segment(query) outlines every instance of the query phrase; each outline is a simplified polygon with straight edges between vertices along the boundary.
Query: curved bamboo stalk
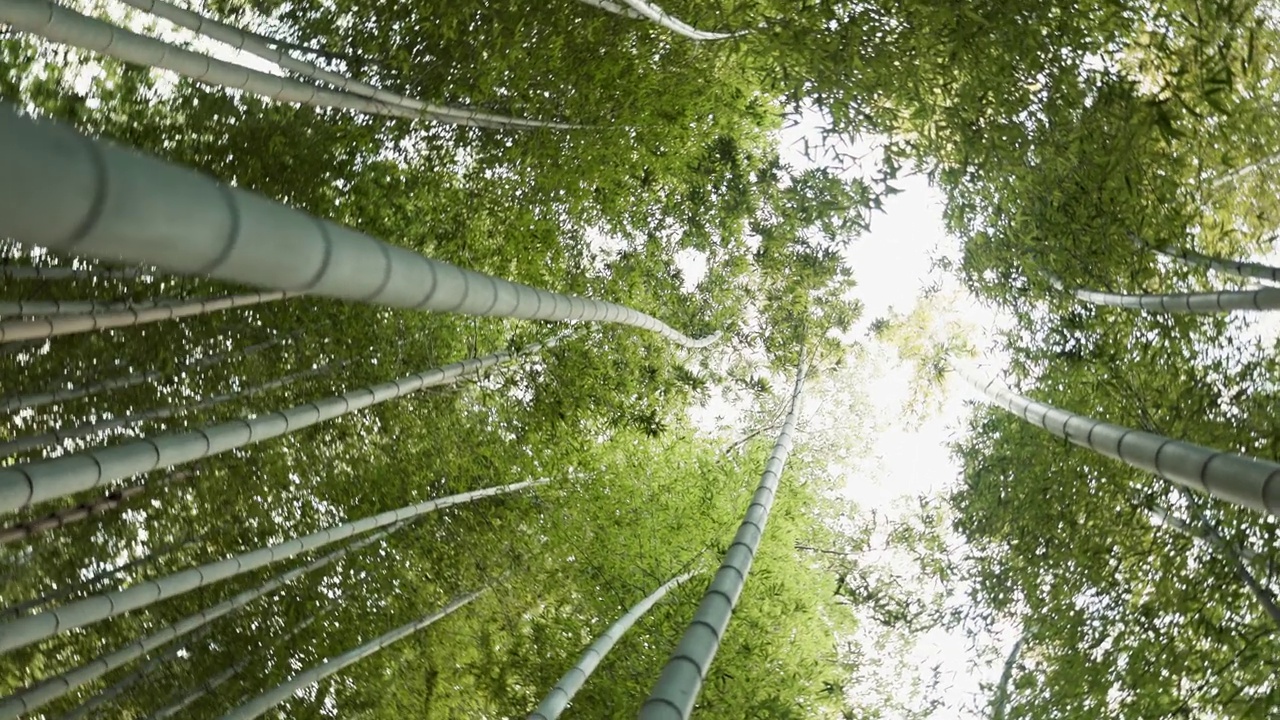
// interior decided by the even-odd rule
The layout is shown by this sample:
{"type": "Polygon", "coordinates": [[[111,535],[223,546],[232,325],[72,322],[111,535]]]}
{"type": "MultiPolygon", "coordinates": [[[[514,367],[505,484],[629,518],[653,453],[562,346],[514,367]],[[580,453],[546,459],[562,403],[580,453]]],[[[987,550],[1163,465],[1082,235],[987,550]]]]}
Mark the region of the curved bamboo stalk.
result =
{"type": "Polygon", "coordinates": [[[559,717],[599,664],[616,643],[618,639],[630,629],[638,619],[644,615],[671,590],[693,577],[696,573],[691,571],[671,579],[631,608],[592,643],[582,655],[576,665],[564,674],[548,694],[529,716],[529,720],[554,720],[559,717]]]}
{"type": "Polygon", "coordinates": [[[59,428],[51,432],[20,437],[0,443],[0,457],[5,457],[29,450],[57,444],[67,440],[85,438],[117,428],[133,426],[143,422],[165,419],[171,417],[212,408],[233,401],[245,399],[286,386],[295,382],[324,375],[350,363],[345,361],[332,366],[322,366],[284,376],[268,382],[233,392],[214,395],[191,405],[172,405],[97,421],[67,428],[59,428]]]}
{"type": "Polygon", "coordinates": [[[461,493],[427,501],[345,523],[295,539],[134,585],[122,590],[105,593],[75,601],[54,610],[0,624],[0,652],[6,652],[76,628],[87,626],[191,591],[350,537],[405,521],[440,509],[542,485],[547,481],[526,481],[518,483],[461,493]]]}
{"type": "Polygon", "coordinates": [[[212,626],[206,626],[192,633],[185,643],[175,643],[171,648],[149,660],[140,667],[98,693],[88,700],[60,717],[56,720],[78,720],[118,697],[163,665],[178,658],[183,651],[188,649],[210,632],[212,626]]]}
{"type": "Polygon", "coordinates": [[[429,370],[390,382],[362,388],[281,411],[222,423],[191,431],[141,439],[105,448],[82,451],[56,458],[0,468],[0,512],[21,509],[37,503],[97,487],[108,482],[151,471],[160,467],[182,464],[283,435],[427,388],[448,384],[489,367],[500,365],[554,346],[562,335],[531,345],[516,353],[501,352],[429,370]]]}
{"type": "Polygon", "coordinates": [[[0,111],[0,235],[56,250],[94,257],[146,262],[177,274],[205,275],[252,285],[402,308],[526,319],[614,322],[649,330],[686,347],[706,347],[718,336],[692,340],[650,316],[616,304],[536,289],[436,261],[169,164],[86,138],[63,126],[23,119],[4,106],[0,111]]]}
{"type": "Polygon", "coordinates": [[[357,551],[401,528],[403,523],[358,540],[299,567],[272,578],[259,587],[248,590],[182,619],[150,635],[114,651],[105,654],[82,666],[42,681],[20,692],[0,700],[0,718],[6,719],[30,712],[168,643],[189,633],[206,629],[210,622],[241,608],[304,575],[326,566],[352,552],[357,551]]]}
{"type": "Polygon", "coordinates": [[[496,129],[572,129],[578,126],[561,123],[519,119],[464,109],[444,108],[423,103],[420,109],[365,98],[345,92],[330,90],[288,78],[284,78],[219,60],[126,30],[44,0],[0,0],[0,20],[19,30],[59,43],[97,52],[122,61],[168,70],[200,82],[240,90],[281,102],[350,110],[371,114],[412,119],[428,119],[447,123],[496,129]]]}
{"type": "Polygon", "coordinates": [[[203,537],[196,537],[162,547],[157,550],[98,573],[83,581],[63,585],[39,597],[9,606],[0,611],[0,621],[20,617],[27,611],[52,603],[57,602],[76,594],[97,583],[111,578],[132,569],[147,565],[173,552],[203,541],[203,537]]]}
{"type": "Polygon", "coordinates": [[[730,33],[708,32],[699,30],[674,17],[655,4],[641,0],[621,0],[634,15],[618,11],[608,6],[615,5],[611,2],[596,0],[580,0],[588,4],[612,12],[629,17],[637,15],[671,31],[688,38],[696,40],[717,40],[730,38],[742,35],[747,31],[741,31],[730,33]]]}
{"type": "Polygon", "coordinates": [[[140,268],[117,268],[113,269],[97,268],[41,267],[0,265],[0,278],[11,279],[29,279],[52,280],[101,278],[102,279],[131,279],[152,274],[152,271],[140,268]]]}
{"type": "MultiPolygon", "coordinates": [[[[200,684],[197,688],[175,701],[148,715],[146,720],[165,720],[178,714],[202,697],[209,694],[233,678],[251,664],[252,657],[246,657],[200,684]]],[[[288,632],[268,643],[268,647],[272,647],[290,640],[314,623],[318,616],[311,616],[298,624],[288,632]]]]}
{"type": "Polygon", "coordinates": [[[664,668],[651,693],[642,706],[639,715],[642,720],[684,719],[689,716],[744,585],[765,528],[775,497],[780,477],[791,449],[806,372],[803,357],[797,367],[797,376],[788,412],[751,503],[719,568],[683,636],[664,668]]]}
{"type": "Polygon", "coordinates": [[[436,105],[385,90],[338,73],[325,70],[310,62],[298,59],[260,39],[257,35],[179,7],[163,0],[122,0],[127,4],[205,36],[272,62],[284,69],[298,73],[306,77],[335,85],[339,90],[389,105],[396,106],[438,119],[459,124],[469,124],[473,121],[481,121],[492,127],[545,127],[568,128],[576,126],[521,120],[469,110],[436,105]]]}
{"type": "Polygon", "coordinates": [[[1240,261],[1209,256],[1190,250],[1170,246],[1162,249],[1158,248],[1154,251],[1166,257],[1176,259],[1190,265],[1208,268],[1217,272],[1237,277],[1249,279],[1259,279],[1272,282],[1280,282],[1280,268],[1254,262],[1240,261]]]}
{"type": "Polygon", "coordinates": [[[407,637],[462,608],[487,591],[486,589],[464,595],[452,601],[440,610],[418,620],[399,627],[308,670],[303,672],[269,691],[245,703],[223,716],[223,720],[247,720],[255,718],[293,696],[295,692],[338,672],[350,665],[375,653],[398,640],[407,637]]]}
{"type": "Polygon", "coordinates": [[[614,14],[632,19],[645,20],[646,16],[627,6],[617,4],[608,0],[578,0],[582,3],[605,11],[614,14]]]}
{"type": "Polygon", "coordinates": [[[135,326],[172,319],[194,316],[281,300],[297,294],[278,291],[258,291],[252,293],[191,301],[139,310],[130,309],[114,312],[73,315],[61,315],[33,320],[0,322],[0,342],[23,340],[42,339],[71,334],[135,326]]]}
{"type": "MultiPolygon", "coordinates": [[[[63,388],[45,392],[24,394],[0,398],[0,413],[8,413],[23,409],[70,401],[112,390],[127,388],[162,379],[170,374],[162,371],[147,371],[134,373],[77,387],[63,388]]],[[[275,346],[290,341],[302,333],[294,332],[236,350],[212,354],[177,367],[178,373],[188,370],[203,370],[235,357],[248,357],[275,346]]]]}
{"type": "Polygon", "coordinates": [[[958,373],[986,396],[989,401],[1051,434],[1144,471],[1158,475],[1178,485],[1201,491],[1234,504],[1274,515],[1280,515],[1280,465],[1271,461],[1216,450],[1172,439],[1161,435],[1110,424],[1035,401],[1006,389],[995,387],[995,379],[985,383],[965,370],[957,368],[958,373]]]}

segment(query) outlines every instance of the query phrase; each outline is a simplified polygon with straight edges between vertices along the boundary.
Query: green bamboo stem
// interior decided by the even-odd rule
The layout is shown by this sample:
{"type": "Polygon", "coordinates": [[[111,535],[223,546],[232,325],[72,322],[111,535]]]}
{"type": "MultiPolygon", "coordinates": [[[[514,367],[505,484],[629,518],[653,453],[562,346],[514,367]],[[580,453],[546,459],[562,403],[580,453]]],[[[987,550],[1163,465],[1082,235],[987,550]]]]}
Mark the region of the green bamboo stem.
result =
{"type": "Polygon", "coordinates": [[[513,118],[465,109],[446,108],[420,103],[422,109],[411,109],[404,105],[374,100],[345,92],[331,90],[222,61],[126,30],[44,0],[0,0],[0,20],[19,30],[59,43],[92,51],[126,62],[168,70],[200,82],[240,90],[281,102],[306,104],[314,107],[346,109],[364,113],[411,119],[425,119],[454,124],[499,129],[572,129],[573,125],[513,118]]]}
{"type": "Polygon", "coordinates": [[[995,385],[995,380],[985,382],[963,369],[957,369],[958,373],[984,394],[991,403],[1056,436],[1144,471],[1156,474],[1178,485],[1201,491],[1237,505],[1273,515],[1280,515],[1280,463],[1212,449],[1172,439],[1165,436],[1111,424],[1044,404],[995,385]]]}
{"type": "Polygon", "coordinates": [[[60,716],[56,720],[78,720],[94,712],[103,705],[122,695],[139,682],[143,680],[160,667],[178,658],[183,651],[189,649],[192,645],[210,632],[213,626],[207,625],[193,632],[185,643],[175,643],[172,647],[150,659],[136,670],[128,674],[67,713],[60,716]]]}
{"type": "Polygon", "coordinates": [[[1280,309],[1280,288],[1267,287],[1254,290],[1195,293],[1148,294],[1128,294],[1079,289],[1063,289],[1079,300],[1098,305],[1170,313],[1210,314],[1243,310],[1248,311],[1270,311],[1280,309]]]}
{"type": "Polygon", "coordinates": [[[0,442],[0,457],[5,457],[30,450],[57,444],[73,439],[80,439],[93,436],[118,428],[135,426],[144,422],[166,419],[170,417],[213,408],[226,403],[250,398],[296,382],[328,374],[336,367],[341,367],[350,363],[345,362],[332,366],[322,366],[284,376],[271,381],[237,391],[213,395],[199,402],[188,405],[172,405],[101,420],[39,434],[19,437],[8,441],[0,442]]]}
{"type": "Polygon", "coordinates": [[[687,572],[670,580],[632,607],[591,644],[572,668],[566,672],[531,714],[528,720],[554,720],[560,716],[603,659],[622,636],[644,615],[671,590],[693,577],[695,572],[687,572]]]}
{"type": "Polygon", "coordinates": [[[62,509],[42,518],[12,525],[0,530],[0,545],[33,537],[40,534],[110,512],[120,507],[136,496],[150,489],[186,479],[193,475],[188,472],[178,472],[156,483],[141,484],[117,489],[100,498],[71,507],[62,509]]]}
{"type": "Polygon", "coordinates": [[[210,18],[161,0],[122,0],[127,4],[205,36],[272,62],[284,69],[298,73],[306,77],[335,85],[339,90],[447,122],[466,125],[482,122],[488,127],[546,128],[569,128],[573,125],[528,121],[470,110],[436,105],[388,91],[341,74],[325,70],[311,62],[298,59],[262,40],[260,36],[210,18]]]}
{"type": "MultiPolygon", "coordinates": [[[[133,373],[84,385],[41,392],[23,394],[0,398],[0,413],[8,413],[27,408],[32,408],[74,400],[113,390],[123,389],[162,379],[170,373],[159,371],[146,371],[133,373]]],[[[217,353],[180,365],[177,372],[206,369],[234,357],[248,357],[280,344],[290,341],[300,333],[295,332],[232,351],[217,353]]]]}
{"type": "Polygon", "coordinates": [[[223,720],[247,720],[257,717],[290,698],[299,690],[322,680],[400,640],[407,637],[462,608],[484,593],[487,589],[462,596],[452,601],[442,609],[418,620],[399,627],[297,675],[282,684],[223,715],[223,720]]]}
{"type": "Polygon", "coordinates": [[[0,278],[9,279],[56,280],[79,279],[131,279],[151,274],[151,271],[141,268],[115,268],[111,269],[101,268],[43,267],[0,265],[0,278]]]}
{"type": "Polygon", "coordinates": [[[117,312],[133,309],[161,307],[184,303],[184,300],[172,299],[157,300],[125,301],[59,300],[37,301],[0,301],[0,316],[37,316],[80,315],[107,312],[117,312]]]}
{"type": "Polygon", "coordinates": [[[238,419],[187,432],[174,433],[136,440],[105,448],[87,450],[55,458],[0,468],[0,512],[18,510],[35,504],[91,489],[107,483],[164,467],[183,464],[280,436],[427,388],[450,384],[469,375],[531,355],[557,344],[562,336],[556,336],[542,343],[534,343],[515,353],[501,352],[425,371],[390,382],[361,388],[339,395],[254,417],[238,419]]]}
{"type": "Polygon", "coordinates": [[[803,358],[797,367],[797,375],[788,413],[746,514],[719,568],[695,613],[694,618],[664,668],[651,693],[642,706],[639,715],[642,720],[683,720],[689,717],[741,593],[764,531],[776,494],[780,477],[791,449],[805,377],[805,366],[803,358]]]}
{"type": "MultiPolygon", "coordinates": [[[[147,716],[146,720],[165,720],[180,713],[196,701],[212,692],[233,678],[251,664],[252,658],[246,657],[201,683],[196,689],[147,716]]],[[[288,632],[271,642],[268,646],[273,646],[287,642],[314,623],[318,616],[311,616],[298,624],[288,632]]]]}
{"type": "Polygon", "coordinates": [[[26,612],[70,597],[104,580],[108,580],[125,572],[147,565],[170,553],[203,541],[203,537],[196,537],[165,546],[144,556],[123,563],[115,567],[104,570],[83,581],[63,584],[55,589],[36,598],[11,605],[0,611],[0,621],[20,617],[26,612]]]}
{"type": "Polygon", "coordinates": [[[64,126],[24,119],[5,106],[0,109],[0,235],[54,250],[98,258],[143,262],[175,274],[204,275],[250,285],[410,309],[526,319],[614,322],[652,331],[686,347],[704,347],[715,341],[716,335],[694,341],[652,317],[620,305],[527,287],[430,259],[169,164],[87,138],[64,126]]]}
{"type": "Polygon", "coordinates": [[[622,0],[626,7],[620,6],[608,0],[579,0],[589,5],[614,13],[628,17],[636,17],[645,19],[685,37],[699,41],[727,39],[744,34],[746,31],[727,33],[701,31],[674,17],[655,4],[641,0],[622,0]]]}
{"type": "Polygon", "coordinates": [[[0,322],[0,342],[41,339],[78,333],[137,326],[167,320],[194,316],[281,300],[294,294],[280,291],[258,291],[245,294],[187,301],[173,304],[141,309],[128,309],[112,312],[71,315],[59,315],[37,319],[0,322]]]}
{"type": "Polygon", "coordinates": [[[7,652],[74,629],[86,626],[181,595],[191,591],[366,532],[386,527],[438,510],[494,496],[516,492],[541,485],[547,481],[528,481],[447,496],[337,525],[305,536],[134,585],[122,590],[105,593],[74,601],[56,609],[0,624],[0,652],[7,652]]]}
{"type": "Polygon", "coordinates": [[[1280,282],[1280,268],[1258,263],[1214,257],[1206,255],[1190,250],[1170,246],[1162,249],[1155,249],[1158,254],[1178,260],[1190,265],[1208,268],[1224,274],[1246,279],[1259,279],[1272,282],[1280,282]]]}

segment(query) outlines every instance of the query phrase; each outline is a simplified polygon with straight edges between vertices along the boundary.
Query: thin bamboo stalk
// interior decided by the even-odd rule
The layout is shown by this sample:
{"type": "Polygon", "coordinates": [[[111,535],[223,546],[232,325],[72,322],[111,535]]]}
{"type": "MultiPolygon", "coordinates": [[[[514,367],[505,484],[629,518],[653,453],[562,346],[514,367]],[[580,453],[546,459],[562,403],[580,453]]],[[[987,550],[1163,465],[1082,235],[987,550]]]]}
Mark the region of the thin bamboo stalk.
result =
{"type": "Polygon", "coordinates": [[[339,90],[445,121],[460,124],[470,124],[474,121],[482,121],[492,127],[574,127],[568,125],[521,121],[511,118],[469,110],[431,104],[379,88],[338,73],[325,70],[313,63],[295,58],[251,33],[161,0],[122,0],[127,4],[210,38],[270,61],[284,69],[296,72],[306,77],[335,85],[339,90]]]}
{"type": "Polygon", "coordinates": [[[94,488],[109,482],[168,466],[182,464],[280,436],[427,388],[445,385],[486,368],[507,363],[555,345],[562,336],[556,336],[542,343],[531,344],[517,353],[501,352],[429,370],[394,381],[357,389],[344,394],[296,406],[286,410],[222,423],[191,431],[141,439],[109,447],[78,452],[56,458],[0,468],[0,512],[22,509],[38,503],[94,488]]]}
{"type": "Polygon", "coordinates": [[[133,279],[138,277],[153,274],[150,270],[139,268],[116,268],[112,269],[100,268],[42,267],[0,265],[0,278],[13,279],[63,280],[68,279],[133,279]]]}
{"type": "Polygon", "coordinates": [[[1206,255],[1190,250],[1170,246],[1162,249],[1155,249],[1158,254],[1179,260],[1187,264],[1207,268],[1224,274],[1247,279],[1259,279],[1272,282],[1280,282],[1280,268],[1258,263],[1214,257],[1206,255]]]}
{"type": "Polygon", "coordinates": [[[642,720],[684,719],[689,716],[741,593],[768,520],[783,469],[791,449],[806,372],[803,357],[798,365],[796,380],[789,409],[772,452],[744,518],[720,566],[682,638],[664,668],[651,693],[642,706],[639,715],[642,720]]]}
{"type": "Polygon", "coordinates": [[[295,382],[327,374],[337,367],[346,366],[348,361],[331,366],[322,366],[284,376],[271,381],[237,391],[215,395],[190,405],[173,405],[106,419],[40,434],[24,436],[0,443],[0,458],[33,449],[57,444],[67,440],[85,438],[117,428],[133,426],[141,423],[213,408],[229,402],[245,399],[286,386],[295,382]]]}
{"type": "Polygon", "coordinates": [[[100,656],[91,662],[69,671],[47,679],[6,698],[0,699],[0,719],[7,719],[28,713],[180,637],[206,627],[211,622],[243,607],[308,573],[324,567],[348,554],[380,540],[404,525],[400,525],[359,540],[299,567],[277,576],[256,588],[248,590],[182,619],[126,646],[100,656]]]}
{"type": "Polygon", "coordinates": [[[730,38],[745,34],[746,31],[727,33],[701,31],[671,15],[655,4],[641,0],[622,0],[626,7],[621,7],[608,0],[579,0],[587,4],[622,16],[643,18],[685,37],[696,40],[717,40],[730,38]]]}
{"type": "Polygon", "coordinates": [[[133,569],[144,566],[174,551],[184,548],[202,541],[202,536],[165,546],[144,556],[126,562],[98,573],[84,581],[62,585],[56,589],[36,598],[9,606],[0,611],[0,621],[20,617],[27,611],[68,598],[100,582],[111,578],[133,569]]]}
{"type": "MultiPolygon", "coordinates": [[[[62,388],[44,392],[23,394],[0,398],[0,413],[4,413],[74,400],[104,392],[131,387],[163,378],[168,374],[159,370],[134,373],[76,387],[62,388]]],[[[213,354],[179,366],[178,373],[188,370],[203,370],[235,357],[248,357],[275,346],[289,341],[301,333],[296,332],[276,337],[241,349],[213,354]]]]}
{"type": "MultiPolygon", "coordinates": [[[[136,326],[166,320],[194,316],[281,300],[296,294],[279,291],[258,291],[245,294],[187,301],[175,304],[142,309],[129,309],[113,312],[55,316],[31,320],[0,322],[0,342],[20,340],[42,339],[70,334],[136,326]]],[[[0,0],[0,6],[7,1],[0,0]]]]}
{"type": "Polygon", "coordinates": [[[0,316],[33,316],[78,315],[106,312],[117,312],[131,309],[150,308],[181,304],[184,300],[174,299],[127,301],[87,301],[69,300],[31,301],[0,301],[0,316]]]}
{"type": "Polygon", "coordinates": [[[559,717],[599,664],[621,637],[644,615],[671,590],[693,577],[696,572],[687,572],[668,581],[632,607],[589,646],[574,666],[564,674],[548,694],[529,716],[529,720],[554,720],[559,717]]]}
{"type": "Polygon", "coordinates": [[[163,665],[174,660],[183,652],[210,632],[213,626],[207,625],[192,633],[185,643],[176,643],[168,650],[145,662],[142,666],[101,691],[85,702],[58,718],[58,720],[78,720],[97,710],[101,706],[117,698],[163,665]]]}
{"type": "MultiPolygon", "coordinates": [[[[196,701],[212,692],[233,678],[251,664],[252,658],[246,657],[203,682],[197,688],[171,703],[148,715],[146,720],[165,720],[180,713],[196,701]]],[[[312,616],[301,622],[288,632],[269,644],[270,647],[288,641],[313,624],[318,616],[312,616]]]]}
{"type": "Polygon", "coordinates": [[[338,672],[352,664],[372,655],[396,641],[407,637],[462,608],[487,591],[486,589],[464,595],[452,601],[440,610],[418,620],[399,627],[308,670],[303,672],[269,691],[245,703],[223,716],[223,720],[248,720],[259,716],[292,696],[297,691],[338,672]]]}
{"type": "Polygon", "coordinates": [[[281,102],[351,110],[372,114],[413,119],[426,119],[455,124],[498,129],[572,129],[574,125],[513,118],[470,110],[425,105],[416,110],[402,105],[373,100],[341,91],[334,91],[219,60],[123,29],[44,0],[0,0],[0,22],[6,22],[17,30],[30,33],[55,42],[96,52],[123,61],[168,70],[200,82],[245,91],[281,102]]]}
{"type": "Polygon", "coordinates": [[[1006,389],[995,387],[995,379],[984,383],[966,370],[957,368],[957,372],[985,395],[990,402],[1058,437],[1134,467],[1160,476],[1178,485],[1201,491],[1232,503],[1273,515],[1280,515],[1280,463],[1212,449],[1172,439],[1161,435],[1110,424],[1035,401],[1006,389]]]}
{"type": "Polygon", "coordinates": [[[403,308],[527,319],[614,322],[652,331],[686,347],[704,347],[715,341],[717,334],[694,341],[648,315],[616,304],[551,292],[501,280],[419,255],[158,160],[147,158],[80,135],[64,126],[21,118],[8,107],[0,107],[0,235],[59,251],[99,258],[144,262],[176,274],[206,275],[251,285],[403,308]]]}
{"type": "MultiPolygon", "coordinates": [[[[9,526],[0,530],[0,545],[36,536],[53,529],[59,528],[82,521],[90,517],[107,513],[120,507],[134,497],[155,487],[156,483],[148,483],[117,489],[98,499],[54,512],[46,517],[9,526]]],[[[171,482],[189,477],[190,473],[176,473],[157,484],[166,485],[171,482]]]]}
{"type": "Polygon", "coordinates": [[[396,509],[342,524],[298,538],[134,585],[126,589],[100,594],[72,602],[59,608],[0,624],[0,652],[6,652],[76,628],[87,626],[191,591],[357,535],[405,521],[438,510],[494,496],[516,492],[541,485],[547,481],[528,481],[452,495],[396,509]]]}
{"type": "Polygon", "coordinates": [[[1266,311],[1280,309],[1280,288],[1264,288],[1242,291],[1222,291],[1201,293],[1131,294],[1105,292],[1083,289],[1065,289],[1055,282],[1056,286],[1080,300],[1097,305],[1161,312],[1178,313],[1208,314],[1241,310],[1266,311]]]}

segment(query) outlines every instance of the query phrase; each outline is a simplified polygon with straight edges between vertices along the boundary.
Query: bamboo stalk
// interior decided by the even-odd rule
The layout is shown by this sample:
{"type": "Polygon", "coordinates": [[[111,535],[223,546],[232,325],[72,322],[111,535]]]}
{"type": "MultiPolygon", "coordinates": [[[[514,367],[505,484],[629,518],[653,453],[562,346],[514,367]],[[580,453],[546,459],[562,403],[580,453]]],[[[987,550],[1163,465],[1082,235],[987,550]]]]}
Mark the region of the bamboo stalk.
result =
{"type": "MultiPolygon", "coordinates": [[[[132,426],[145,422],[164,419],[174,416],[208,409],[237,400],[246,399],[303,380],[327,374],[334,368],[326,365],[281,377],[265,383],[238,391],[214,395],[194,404],[181,406],[168,406],[101,420],[67,428],[60,428],[50,432],[20,437],[0,443],[0,458],[37,448],[45,447],[73,439],[80,439],[118,428],[132,426]]],[[[344,362],[336,365],[341,367],[349,363],[344,362]]]]}
{"type": "Polygon", "coordinates": [[[521,120],[477,111],[436,105],[388,91],[341,74],[325,70],[311,62],[298,59],[273,46],[259,36],[161,0],[122,0],[127,4],[205,36],[272,62],[283,69],[296,72],[306,77],[335,85],[339,90],[447,122],[466,125],[480,123],[487,127],[552,128],[568,129],[575,126],[563,124],[521,120]]]}
{"type": "Polygon", "coordinates": [[[644,615],[671,590],[693,577],[695,572],[687,572],[668,581],[632,607],[589,646],[574,666],[564,674],[548,694],[529,716],[528,720],[554,720],[559,717],[599,664],[621,637],[644,615]]]}
{"type": "Polygon", "coordinates": [[[299,567],[272,578],[261,586],[237,594],[230,598],[184,618],[128,645],[100,656],[87,664],[42,681],[0,701],[0,719],[7,719],[28,713],[184,635],[202,629],[215,620],[245,606],[306,574],[324,567],[348,554],[380,540],[400,528],[402,524],[359,540],[299,567]]]}
{"type": "Polygon", "coordinates": [[[308,670],[297,675],[273,689],[245,703],[223,716],[223,720],[247,720],[255,718],[291,697],[299,690],[338,672],[350,665],[372,655],[396,641],[407,637],[462,608],[487,591],[486,589],[464,595],[452,601],[440,610],[415,621],[399,627],[308,670]]]}
{"type": "MultiPolygon", "coordinates": [[[[44,392],[23,394],[0,398],[0,413],[11,412],[23,409],[70,401],[112,390],[122,389],[161,379],[168,374],[160,370],[134,373],[76,387],[62,388],[44,392]]],[[[179,366],[179,372],[186,370],[203,370],[235,357],[248,357],[290,340],[301,333],[295,332],[236,350],[213,354],[179,366]]]]}
{"type": "Polygon", "coordinates": [[[143,309],[129,309],[113,312],[78,315],[62,315],[30,320],[0,322],[0,342],[22,340],[43,339],[71,334],[136,326],[160,321],[194,316],[281,300],[294,294],[280,291],[259,291],[251,293],[188,301],[176,304],[143,309]]]}
{"type": "Polygon", "coordinates": [[[109,447],[78,452],[55,458],[0,468],[0,512],[20,509],[163,467],[182,464],[280,436],[427,388],[445,385],[489,367],[500,365],[556,345],[562,336],[556,336],[542,343],[531,344],[517,353],[497,353],[429,370],[386,383],[365,387],[281,411],[221,423],[192,431],[141,439],[109,447]]]}
{"type": "Polygon", "coordinates": [[[421,104],[421,109],[412,109],[403,105],[365,98],[345,92],[330,90],[288,78],[284,78],[219,60],[123,29],[44,0],[0,0],[0,20],[19,30],[59,43],[97,52],[122,61],[168,70],[200,82],[245,91],[281,102],[352,110],[364,113],[412,119],[428,119],[454,124],[500,129],[572,129],[574,125],[513,118],[476,111],[421,104]]]}
{"type": "Polygon", "coordinates": [[[642,706],[639,715],[642,720],[684,719],[689,717],[741,593],[764,531],[776,494],[780,477],[791,449],[805,377],[805,365],[802,357],[798,367],[790,407],[772,452],[745,516],[721,564],[683,636],[664,668],[651,693],[642,706]]]}
{"type": "Polygon", "coordinates": [[[1134,467],[1160,476],[1178,485],[1201,491],[1237,505],[1273,515],[1280,515],[1280,463],[1217,450],[1172,439],[1162,435],[1114,425],[1035,401],[1006,389],[995,387],[995,379],[985,383],[961,368],[958,373],[985,395],[990,402],[1058,437],[1134,467]]]}
{"type": "Polygon", "coordinates": [[[527,287],[430,259],[169,164],[87,138],[64,126],[21,118],[6,107],[0,109],[0,235],[56,250],[98,258],[145,262],[171,273],[203,275],[250,285],[403,308],[526,319],[613,322],[649,330],[686,347],[706,347],[718,336],[693,340],[648,315],[615,304],[527,287]]]}
{"type": "Polygon", "coordinates": [[[52,610],[0,624],[0,652],[7,652],[74,629],[87,626],[191,591],[357,535],[405,521],[438,510],[494,496],[516,492],[541,485],[547,481],[527,481],[446,496],[341,524],[304,536],[131,586],[125,589],[84,598],[52,610]]]}
{"type": "Polygon", "coordinates": [[[1214,257],[1206,255],[1191,250],[1171,247],[1155,250],[1158,254],[1178,260],[1190,265],[1204,267],[1224,274],[1247,279],[1258,279],[1274,282],[1280,282],[1280,268],[1258,263],[1214,257]]]}

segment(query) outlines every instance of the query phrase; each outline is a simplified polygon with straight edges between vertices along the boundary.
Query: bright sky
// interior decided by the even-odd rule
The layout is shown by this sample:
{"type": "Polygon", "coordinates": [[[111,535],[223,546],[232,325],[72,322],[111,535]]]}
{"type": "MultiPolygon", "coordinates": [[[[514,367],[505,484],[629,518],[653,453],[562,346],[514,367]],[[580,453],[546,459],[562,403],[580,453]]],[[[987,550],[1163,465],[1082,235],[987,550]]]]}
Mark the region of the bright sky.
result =
{"type": "MultiPolygon", "coordinates": [[[[976,395],[954,377],[935,413],[913,426],[903,421],[901,410],[909,392],[910,372],[892,350],[870,339],[865,325],[892,312],[909,313],[924,287],[942,281],[943,293],[955,293],[959,302],[948,305],[958,318],[981,330],[972,340],[981,348],[987,345],[984,331],[995,327],[999,318],[973,300],[954,279],[930,268],[933,257],[956,257],[958,244],[946,235],[942,217],[943,197],[919,174],[892,183],[904,191],[886,198],[883,211],[872,216],[871,232],[853,244],[846,255],[858,284],[855,294],[866,308],[858,333],[880,356],[862,388],[875,411],[875,425],[867,455],[870,460],[847,474],[844,491],[863,513],[877,512],[881,517],[897,518],[922,495],[936,496],[951,486],[958,477],[958,468],[947,447],[962,427],[968,412],[963,401],[976,395]]],[[[1016,639],[1012,636],[979,640],[989,647],[984,657],[979,657],[963,634],[931,633],[905,657],[906,668],[890,663],[864,676],[864,681],[886,688],[910,687],[898,673],[913,673],[926,684],[933,665],[941,665],[936,692],[945,701],[947,718],[983,717],[986,698],[979,688],[979,681],[995,682],[999,675],[1005,650],[1016,639]]],[[[811,117],[783,134],[785,161],[797,166],[812,164],[803,156],[803,136],[808,134],[812,143],[821,118],[811,117]]],[[[866,154],[860,146],[854,156],[866,154]]]]}

